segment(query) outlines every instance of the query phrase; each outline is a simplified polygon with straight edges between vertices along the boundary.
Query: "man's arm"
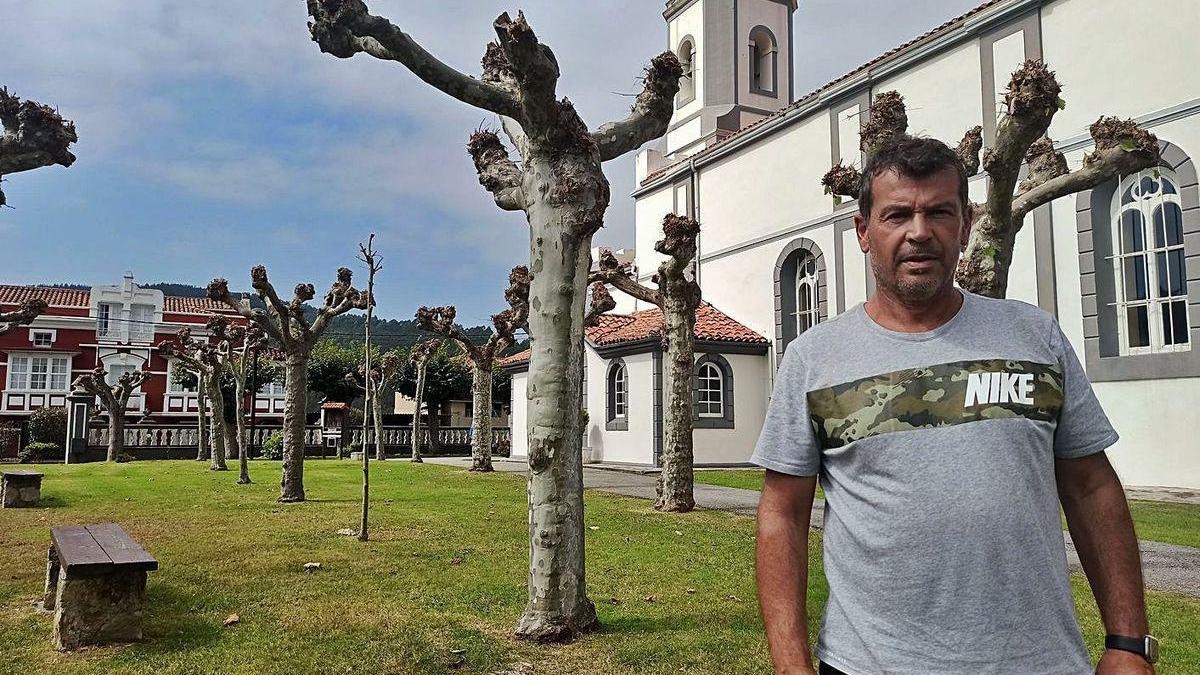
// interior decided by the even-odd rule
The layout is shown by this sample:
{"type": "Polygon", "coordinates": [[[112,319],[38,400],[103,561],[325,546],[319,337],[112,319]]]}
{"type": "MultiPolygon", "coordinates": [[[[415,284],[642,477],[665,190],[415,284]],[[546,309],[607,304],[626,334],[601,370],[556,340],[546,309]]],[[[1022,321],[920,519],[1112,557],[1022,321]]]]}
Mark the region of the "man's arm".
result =
{"type": "MultiPolygon", "coordinates": [[[[1143,580],[1137,539],[1123,489],[1104,452],[1099,452],[1077,459],[1057,459],[1055,465],[1057,486],[1071,536],[1090,584],[1107,633],[1137,637],[1149,633],[1144,601],[1143,580]]],[[[1099,673],[1153,673],[1152,667],[1138,655],[1117,650],[1108,650],[1100,662],[1099,673]]]]}
{"type": "Polygon", "coordinates": [[[767,470],[759,505],[756,550],[758,595],[775,672],[780,675],[806,675],[815,673],[808,646],[806,599],[808,574],[808,536],[811,512],[817,479],[813,476],[799,477],[767,470]]]}

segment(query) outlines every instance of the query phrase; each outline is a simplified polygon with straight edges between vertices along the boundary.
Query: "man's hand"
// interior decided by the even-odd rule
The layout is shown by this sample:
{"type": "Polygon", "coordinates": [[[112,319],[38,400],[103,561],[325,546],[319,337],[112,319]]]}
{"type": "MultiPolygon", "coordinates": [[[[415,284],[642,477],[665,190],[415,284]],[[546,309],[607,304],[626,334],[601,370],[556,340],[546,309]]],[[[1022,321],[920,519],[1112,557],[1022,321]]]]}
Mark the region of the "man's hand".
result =
{"type": "Polygon", "coordinates": [[[1137,654],[1122,650],[1110,649],[1105,651],[1100,660],[1096,670],[1097,675],[1154,675],[1155,671],[1153,665],[1137,654]]]}

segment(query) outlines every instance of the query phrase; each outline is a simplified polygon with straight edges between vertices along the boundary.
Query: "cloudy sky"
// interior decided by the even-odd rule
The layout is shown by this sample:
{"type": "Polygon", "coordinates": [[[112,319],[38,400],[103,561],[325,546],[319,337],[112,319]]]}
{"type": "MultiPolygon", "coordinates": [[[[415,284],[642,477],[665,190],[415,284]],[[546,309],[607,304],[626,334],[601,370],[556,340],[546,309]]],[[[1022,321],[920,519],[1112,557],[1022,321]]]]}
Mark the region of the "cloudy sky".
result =
{"type": "MultiPolygon", "coordinates": [[[[141,282],[168,281],[202,285],[215,276],[226,276],[236,290],[248,287],[248,267],[263,262],[281,289],[306,280],[323,289],[333,280],[335,267],[352,262],[357,242],[374,230],[385,259],[378,290],[381,316],[408,319],[419,304],[457,304],[464,323],[480,323],[501,305],[507,270],[527,257],[527,229],[521,216],[498,211],[480,186],[464,146],[470,130],[495,120],[428,87],[399,66],[360,55],[346,61],[322,54],[308,36],[304,0],[43,0],[6,3],[4,40],[0,42],[0,83],[20,96],[55,105],[78,126],[77,164],[12,175],[3,184],[11,209],[0,209],[0,230],[6,254],[0,282],[110,284],[129,268],[141,282]]],[[[625,114],[643,65],[666,45],[660,0],[367,0],[372,12],[389,17],[446,62],[474,75],[495,15],[522,7],[540,39],[555,50],[563,73],[558,92],[571,98],[592,127],[625,114]]],[[[882,52],[976,5],[981,0],[803,0],[795,17],[797,93],[807,92],[882,52]]],[[[632,154],[606,164],[614,199],[597,243],[628,247],[633,239],[632,154]]]]}

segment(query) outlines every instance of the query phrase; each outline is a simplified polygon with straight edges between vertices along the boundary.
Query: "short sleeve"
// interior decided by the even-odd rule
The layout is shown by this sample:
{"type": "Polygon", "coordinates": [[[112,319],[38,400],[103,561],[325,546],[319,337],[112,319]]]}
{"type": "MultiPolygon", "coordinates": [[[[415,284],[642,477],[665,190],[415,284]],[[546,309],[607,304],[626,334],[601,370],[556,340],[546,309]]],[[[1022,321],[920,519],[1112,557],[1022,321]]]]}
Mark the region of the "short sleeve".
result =
{"type": "Polygon", "coordinates": [[[1081,458],[1104,450],[1114,444],[1119,437],[1100,404],[1073,348],[1056,321],[1052,321],[1052,332],[1051,347],[1058,357],[1063,374],[1063,403],[1055,433],[1054,444],[1055,457],[1061,459],[1081,458]]]}
{"type": "Polygon", "coordinates": [[[750,460],[754,464],[774,471],[797,476],[813,476],[819,473],[821,466],[820,448],[812,428],[808,411],[806,389],[807,379],[799,340],[794,340],[787,348],[776,376],[774,389],[761,432],[750,460]]]}

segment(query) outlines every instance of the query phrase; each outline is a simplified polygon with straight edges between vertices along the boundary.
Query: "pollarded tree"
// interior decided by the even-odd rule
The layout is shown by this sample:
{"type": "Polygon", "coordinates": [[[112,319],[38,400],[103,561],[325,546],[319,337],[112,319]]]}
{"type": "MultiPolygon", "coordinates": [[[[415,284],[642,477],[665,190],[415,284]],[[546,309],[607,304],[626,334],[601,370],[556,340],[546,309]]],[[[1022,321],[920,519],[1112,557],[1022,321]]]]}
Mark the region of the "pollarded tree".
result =
{"type": "Polygon", "coordinates": [[[409,360],[415,372],[414,411],[412,425],[411,452],[411,461],[417,463],[423,462],[421,454],[421,429],[420,416],[424,397],[428,363],[442,343],[441,339],[429,339],[414,345],[409,355],[409,360]]]}
{"type": "MultiPolygon", "coordinates": [[[[195,383],[197,398],[197,454],[196,461],[210,461],[212,451],[209,439],[207,419],[208,413],[207,386],[200,373],[190,369],[182,361],[173,366],[170,376],[178,382],[185,386],[191,386],[195,383]]],[[[164,358],[168,357],[168,353],[163,353],[164,358]]],[[[161,342],[158,348],[162,349],[161,342]]]]}
{"type": "MultiPolygon", "coordinates": [[[[663,220],[664,237],[655,244],[655,250],[665,256],[652,280],[656,288],[644,286],[608,250],[602,251],[597,270],[591,274],[592,281],[606,283],[635,298],[659,306],[664,318],[664,332],[661,338],[665,345],[667,361],[666,375],[667,403],[665,414],[661,477],[658,482],[658,496],[655,508],[663,511],[686,512],[694,509],[693,478],[693,415],[692,383],[695,364],[694,339],[696,312],[701,300],[701,289],[690,273],[696,252],[699,224],[691,218],[669,214],[663,220]]],[[[593,302],[593,313],[598,303],[593,302]]]]}
{"type": "MultiPolygon", "coordinates": [[[[366,377],[365,366],[350,377],[353,384],[366,395],[367,387],[371,388],[369,411],[375,431],[375,460],[386,460],[383,417],[385,397],[381,394],[389,389],[394,390],[407,364],[407,356],[402,348],[396,348],[372,359],[370,377],[366,377]]],[[[364,452],[366,446],[364,437],[364,452]]]]}
{"type": "Polygon", "coordinates": [[[254,354],[266,348],[269,341],[259,326],[252,324],[244,327],[230,322],[227,317],[216,315],[208,321],[208,328],[217,341],[216,350],[225,377],[218,378],[223,400],[226,444],[229,452],[237,451],[239,463],[239,484],[253,483],[248,474],[248,436],[246,428],[246,402],[248,381],[254,369],[254,354]],[[232,402],[224,398],[224,384],[227,379],[232,379],[233,390],[232,402]],[[229,424],[231,417],[234,424],[229,424]]]}
{"type": "MultiPolygon", "coordinates": [[[[2,129],[0,136],[0,178],[6,175],[57,164],[68,168],[77,159],[67,148],[78,140],[73,123],[64,119],[52,107],[27,100],[23,101],[8,92],[7,88],[0,88],[0,125],[2,129]]],[[[0,208],[6,204],[4,193],[0,189],[0,208]]]]}
{"type": "Polygon", "coordinates": [[[271,339],[281,346],[284,353],[285,391],[284,444],[280,502],[304,502],[303,467],[305,440],[306,384],[308,359],[314,346],[328,327],[332,319],[353,309],[365,309],[369,300],[368,295],[352,287],[352,270],[340,267],[335,280],[311,322],[305,314],[306,303],[316,297],[312,284],[297,284],[292,301],[284,303],[269,280],[265,266],[256,266],[251,269],[252,286],[266,304],[266,309],[254,309],[235,300],[229,291],[227,281],[221,278],[215,279],[208,285],[208,298],[224,303],[255,324],[271,339]]]}
{"type": "Polygon", "coordinates": [[[91,372],[80,376],[73,381],[72,388],[82,390],[96,397],[100,405],[108,415],[109,438],[106,461],[111,462],[118,461],[124,450],[125,413],[131,396],[148,378],[149,372],[142,370],[125,372],[120,375],[115,384],[107,384],[105,368],[98,366],[91,372]]]}
{"type": "MultiPolygon", "coordinates": [[[[177,330],[175,340],[164,340],[156,346],[163,357],[176,359],[197,376],[198,390],[202,390],[211,405],[213,425],[210,471],[224,471],[228,469],[226,459],[230,437],[226,431],[225,398],[221,390],[221,381],[225,366],[219,347],[206,340],[199,340],[193,337],[189,326],[177,330]]],[[[204,409],[200,407],[200,424],[203,428],[204,409]]],[[[213,320],[209,320],[210,335],[213,330],[213,320]]],[[[199,442],[203,443],[203,429],[199,442]]],[[[216,336],[220,343],[221,336],[216,336]]]]}
{"type": "MultiPolygon", "coordinates": [[[[1096,148],[1084,157],[1081,167],[1073,171],[1046,134],[1056,112],[1065,107],[1060,86],[1052,72],[1040,61],[1027,61],[1014,73],[1005,94],[1006,113],[999,122],[994,143],[979,157],[982,141],[980,127],[969,130],[956,150],[969,176],[981,168],[988,174],[986,203],[973,206],[970,238],[955,275],[960,287],[989,297],[1005,297],[1015,241],[1027,214],[1052,200],[1095,187],[1114,177],[1131,174],[1156,165],[1159,159],[1159,145],[1154,135],[1138,127],[1134,121],[1102,116],[1088,128],[1096,148]],[[1022,166],[1028,164],[1028,178],[1020,180],[1022,166]]],[[[865,157],[887,140],[907,133],[907,117],[902,97],[897,92],[883,92],[872,102],[870,118],[861,131],[860,145],[865,157]]],[[[837,165],[823,178],[828,192],[857,198],[861,177],[855,168],[837,165]]]]}
{"type": "Polygon", "coordinates": [[[495,132],[479,130],[467,145],[482,183],[501,209],[525,212],[530,228],[531,309],[528,322],[532,340],[528,389],[529,489],[531,551],[527,607],[515,631],[519,637],[541,641],[567,640],[596,624],[596,613],[585,589],[581,420],[584,305],[592,235],[602,226],[611,193],[601,165],[666,133],[683,69],[675,55],[668,51],[655,58],[645,72],[644,87],[626,118],[591,131],[567,98],[558,99],[559,65],[551,49],[538,41],[522,13],[514,20],[505,12],[493,22],[498,40],[485,49],[482,78],[472,78],[442,63],[386,18],[371,15],[362,0],[307,0],[311,35],[323,51],[344,59],[362,52],[376,58],[399,62],[430,85],[471,106],[498,115],[523,161],[514,163],[495,132]]]}
{"type": "Polygon", "coordinates": [[[30,324],[36,317],[45,312],[48,306],[45,300],[38,298],[23,300],[18,309],[11,312],[0,312],[0,337],[20,326],[30,324]]]}
{"type": "Polygon", "coordinates": [[[423,306],[416,312],[416,320],[421,329],[441,335],[457,343],[472,369],[472,462],[471,471],[488,472],[493,470],[491,459],[492,439],[492,397],[496,360],[515,340],[514,331],[525,328],[529,312],[530,273],[525,266],[516,266],[511,270],[505,296],[510,308],[492,316],[494,331],[487,343],[476,345],[455,321],[456,311],[454,306],[428,308],[423,306]]]}

